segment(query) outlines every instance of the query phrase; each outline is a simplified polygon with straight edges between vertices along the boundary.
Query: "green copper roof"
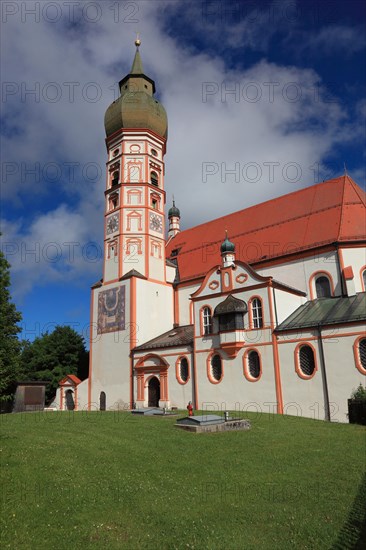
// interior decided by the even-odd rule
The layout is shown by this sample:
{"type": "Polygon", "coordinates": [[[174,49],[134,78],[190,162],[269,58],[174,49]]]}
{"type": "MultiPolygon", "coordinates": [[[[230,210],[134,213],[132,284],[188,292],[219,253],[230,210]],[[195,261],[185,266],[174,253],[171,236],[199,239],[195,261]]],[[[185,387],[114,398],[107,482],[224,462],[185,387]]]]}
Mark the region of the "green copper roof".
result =
{"type": "Polygon", "coordinates": [[[139,52],[139,48],[137,47],[135,55],[130,73],[131,74],[136,74],[140,75],[144,73],[143,68],[141,57],[139,52]]]}
{"type": "Polygon", "coordinates": [[[234,252],[235,250],[235,244],[228,240],[227,230],[225,239],[221,245],[221,253],[230,252],[234,252]]]}
{"type": "Polygon", "coordinates": [[[173,199],[173,206],[169,209],[168,214],[168,218],[175,217],[180,217],[180,210],[175,206],[175,202],[173,199]]]}
{"type": "Polygon", "coordinates": [[[276,328],[276,331],[285,331],[285,330],[306,328],[343,323],[366,321],[366,293],[364,292],[348,297],[341,297],[321,298],[310,301],[301,306],[276,328]]]}
{"type": "Polygon", "coordinates": [[[104,124],[107,137],[124,128],[137,128],[150,129],[163,138],[167,138],[168,128],[168,124],[167,115],[163,106],[154,96],[155,90],[155,85],[154,81],[143,73],[143,68],[139,48],[137,48],[131,70],[119,83],[120,93],[120,97],[109,106],[105,114],[104,124]]]}

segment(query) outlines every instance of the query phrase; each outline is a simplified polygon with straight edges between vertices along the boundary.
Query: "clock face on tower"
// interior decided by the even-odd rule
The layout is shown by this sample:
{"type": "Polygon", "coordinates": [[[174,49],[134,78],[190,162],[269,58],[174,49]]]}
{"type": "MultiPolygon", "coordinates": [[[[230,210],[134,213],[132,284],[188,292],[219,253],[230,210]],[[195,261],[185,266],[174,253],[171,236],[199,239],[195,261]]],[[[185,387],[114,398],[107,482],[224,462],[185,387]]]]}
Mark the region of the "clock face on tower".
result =
{"type": "Polygon", "coordinates": [[[114,215],[109,217],[107,221],[107,234],[110,234],[116,231],[117,231],[119,224],[119,219],[118,214],[114,214],[114,215]]]}
{"type": "Polygon", "coordinates": [[[156,214],[150,213],[150,229],[160,233],[162,233],[162,226],[163,228],[162,218],[156,214]]]}

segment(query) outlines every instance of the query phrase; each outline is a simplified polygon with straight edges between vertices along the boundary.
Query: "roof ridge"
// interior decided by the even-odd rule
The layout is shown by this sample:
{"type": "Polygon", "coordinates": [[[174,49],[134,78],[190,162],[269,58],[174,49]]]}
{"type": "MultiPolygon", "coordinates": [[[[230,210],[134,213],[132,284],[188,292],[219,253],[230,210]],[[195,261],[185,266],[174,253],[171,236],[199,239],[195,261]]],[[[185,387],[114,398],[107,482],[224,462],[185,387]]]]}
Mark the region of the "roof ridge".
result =
{"type": "Polygon", "coordinates": [[[337,241],[339,241],[341,233],[342,225],[344,210],[344,199],[345,195],[346,179],[347,176],[345,175],[344,174],[343,179],[342,196],[340,208],[340,213],[338,230],[337,237],[337,241]]]}

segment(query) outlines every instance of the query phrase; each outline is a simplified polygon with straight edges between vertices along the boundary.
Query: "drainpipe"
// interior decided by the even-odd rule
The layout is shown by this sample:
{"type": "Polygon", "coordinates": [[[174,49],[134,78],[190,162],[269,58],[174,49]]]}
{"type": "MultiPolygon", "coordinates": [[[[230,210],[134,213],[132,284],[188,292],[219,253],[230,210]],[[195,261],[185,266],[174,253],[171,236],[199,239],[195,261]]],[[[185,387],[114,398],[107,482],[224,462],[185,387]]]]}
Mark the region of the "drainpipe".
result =
{"type": "Polygon", "coordinates": [[[197,383],[196,362],[196,353],[195,339],[193,343],[192,356],[192,379],[193,401],[194,409],[198,411],[198,404],[197,383]]]}
{"type": "Polygon", "coordinates": [[[323,345],[321,327],[320,323],[317,325],[318,337],[319,352],[320,358],[320,362],[322,377],[323,386],[324,400],[325,416],[325,420],[331,421],[330,409],[329,398],[328,386],[326,372],[324,352],[323,345]]]}

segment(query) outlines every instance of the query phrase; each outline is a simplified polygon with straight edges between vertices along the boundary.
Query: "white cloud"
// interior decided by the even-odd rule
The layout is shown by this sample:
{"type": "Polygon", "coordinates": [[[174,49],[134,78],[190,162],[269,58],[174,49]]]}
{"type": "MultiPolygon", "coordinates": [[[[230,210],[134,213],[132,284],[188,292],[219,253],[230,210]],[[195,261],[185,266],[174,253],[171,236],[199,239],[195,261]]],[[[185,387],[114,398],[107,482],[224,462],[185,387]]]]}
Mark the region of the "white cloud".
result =
{"type": "MultiPolygon", "coordinates": [[[[187,227],[313,183],[317,167],[340,139],[351,139],[353,132],[347,130],[347,115],[337,103],[326,101],[320,76],[312,70],[281,66],[263,60],[249,69],[237,71],[226,68],[221,58],[186,50],[163,32],[165,2],[143,2],[138,4],[138,23],[114,22],[112,11],[102,2],[103,16],[97,24],[65,25],[65,21],[53,24],[42,19],[37,23],[31,18],[22,24],[19,17],[10,18],[4,26],[4,39],[7,46],[4,78],[14,92],[5,103],[7,122],[10,129],[3,138],[3,158],[19,170],[4,186],[4,198],[16,205],[21,213],[21,222],[5,224],[4,236],[7,241],[24,242],[30,249],[35,242],[44,247],[49,243],[79,242],[84,244],[96,240],[102,245],[105,155],[103,119],[106,108],[114,99],[115,83],[129,71],[134,53],[134,32],[137,27],[142,37],[141,53],[146,74],[155,79],[158,93],[168,113],[169,123],[166,181],[168,204],[174,194],[182,215],[182,226],[187,227]],[[53,162],[61,172],[55,181],[33,181],[23,173],[25,168],[30,168],[38,162],[42,171],[53,162]],[[83,181],[81,171],[92,162],[100,167],[100,178],[83,181]],[[39,102],[23,91],[36,87],[39,83],[39,102]],[[79,163],[73,180],[65,163],[79,163]],[[53,102],[48,98],[61,89],[61,100],[53,102]],[[100,100],[91,101],[93,90],[101,91],[100,100]],[[239,170],[237,183],[234,176],[224,171],[239,170]],[[61,205],[54,205],[53,196],[60,197],[61,205]],[[73,87],[76,98],[71,102],[70,91],[73,87]],[[205,178],[205,169],[216,173],[205,178]],[[225,93],[234,88],[236,94],[225,93]],[[257,92],[258,100],[252,101],[257,92]]],[[[98,275],[98,266],[79,255],[71,262],[64,255],[59,262],[52,263],[41,255],[40,262],[22,261],[21,255],[9,258],[13,265],[14,281],[18,294],[26,293],[36,284],[66,279],[72,283],[89,272],[91,283],[98,275]]],[[[251,27],[253,41],[264,22],[259,18],[251,27]]],[[[237,27],[230,40],[244,28],[237,27]]],[[[129,14],[122,10],[125,19],[129,14]]]]}

